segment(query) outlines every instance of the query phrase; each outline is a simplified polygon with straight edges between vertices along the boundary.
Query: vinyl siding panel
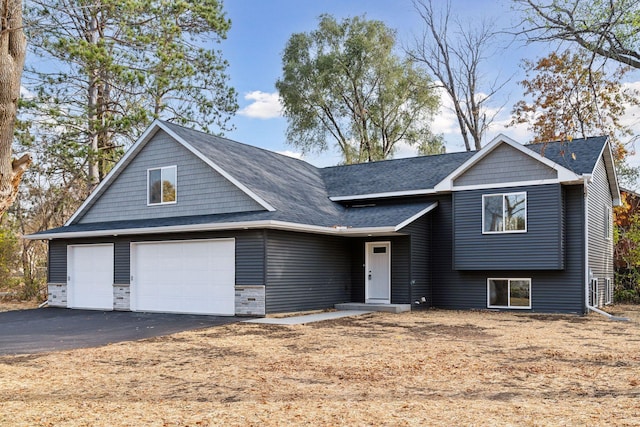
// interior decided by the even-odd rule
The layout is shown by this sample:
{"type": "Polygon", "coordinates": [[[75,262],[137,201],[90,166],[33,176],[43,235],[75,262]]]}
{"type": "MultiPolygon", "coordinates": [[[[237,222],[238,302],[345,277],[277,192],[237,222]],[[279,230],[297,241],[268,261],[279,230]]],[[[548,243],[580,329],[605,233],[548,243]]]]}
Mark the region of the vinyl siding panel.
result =
{"type": "Polygon", "coordinates": [[[558,183],[538,186],[514,187],[486,190],[477,190],[456,192],[453,196],[454,206],[454,268],[460,270],[488,269],[493,270],[520,270],[527,269],[534,270],[563,269],[564,265],[562,222],[562,189],[558,183]],[[527,192],[527,231],[520,233],[505,233],[483,234],[482,225],[483,194],[510,193],[513,192],[527,192]]]}
{"type": "Polygon", "coordinates": [[[130,284],[130,242],[125,240],[126,241],[120,241],[114,242],[114,284],[130,284]]]}
{"type": "Polygon", "coordinates": [[[525,154],[512,147],[507,144],[501,144],[485,157],[479,161],[463,174],[454,180],[454,186],[477,185],[503,183],[549,179],[557,179],[557,172],[553,169],[525,154]]]}
{"type": "Polygon", "coordinates": [[[49,241],[48,252],[48,283],[67,283],[67,244],[63,241],[57,240],[49,241]]]}
{"type": "Polygon", "coordinates": [[[164,132],[160,130],[129,163],[112,183],[93,203],[86,213],[75,222],[84,223],[157,218],[263,210],[260,205],[164,132]],[[147,205],[147,169],[177,165],[177,203],[151,206],[147,205]]]}
{"type": "MultiPolygon", "coordinates": [[[[487,278],[532,278],[531,297],[532,311],[541,312],[584,313],[583,273],[584,269],[584,230],[582,185],[562,187],[560,191],[561,198],[559,211],[564,213],[564,230],[562,246],[565,247],[564,270],[541,270],[528,268],[503,270],[499,268],[481,267],[476,270],[453,270],[453,242],[451,238],[453,234],[453,204],[451,196],[440,196],[438,208],[431,213],[432,229],[431,275],[433,306],[448,309],[487,309],[487,278]]],[[[559,220],[560,228],[563,222],[559,220]]]]}
{"type": "Polygon", "coordinates": [[[473,275],[463,271],[453,270],[453,202],[451,194],[438,197],[438,206],[432,213],[432,232],[433,250],[431,258],[432,292],[433,306],[442,308],[457,309],[486,308],[486,290],[480,281],[474,279],[473,275]]]}
{"type": "Polygon", "coordinates": [[[411,268],[410,287],[411,292],[410,301],[415,307],[429,307],[432,302],[431,291],[430,252],[431,241],[430,237],[431,233],[431,215],[427,214],[401,230],[401,232],[410,234],[410,264],[411,268]],[[421,298],[425,298],[426,302],[416,305],[414,301],[421,301],[421,298]]]}
{"type": "Polygon", "coordinates": [[[351,278],[350,245],[348,240],[338,237],[267,230],[266,235],[267,277],[266,284],[266,313],[332,308],[335,303],[351,302],[351,278]]]}
{"type": "Polygon", "coordinates": [[[392,240],[391,253],[391,303],[396,304],[407,304],[411,303],[411,291],[410,287],[411,277],[411,243],[409,235],[392,240]]]}
{"type": "Polygon", "coordinates": [[[607,210],[612,208],[613,201],[608,181],[604,160],[600,158],[594,170],[592,181],[588,188],[589,224],[589,267],[593,274],[593,278],[598,278],[598,305],[604,304],[604,297],[606,278],[613,278],[613,239],[607,239],[605,236],[605,230],[607,210]]]}

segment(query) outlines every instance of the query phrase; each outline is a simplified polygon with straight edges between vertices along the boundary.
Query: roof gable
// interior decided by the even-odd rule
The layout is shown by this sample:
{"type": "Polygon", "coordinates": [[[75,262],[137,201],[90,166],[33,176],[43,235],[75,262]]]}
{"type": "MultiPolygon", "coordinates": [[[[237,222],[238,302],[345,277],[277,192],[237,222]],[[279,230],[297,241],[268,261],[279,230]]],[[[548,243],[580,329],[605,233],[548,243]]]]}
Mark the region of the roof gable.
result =
{"type": "MultiPolygon", "coordinates": [[[[558,182],[577,182],[581,180],[580,175],[564,167],[550,159],[523,145],[504,135],[498,135],[496,138],[480,150],[476,151],[467,161],[462,164],[435,186],[435,191],[451,191],[455,189],[455,180],[463,175],[495,150],[505,144],[518,151],[522,154],[556,171],[558,182]]],[[[539,180],[527,181],[523,181],[517,184],[525,184],[540,183],[539,180]]],[[[503,185],[502,184],[480,184],[479,187],[485,187],[490,188],[491,185],[503,185]]],[[[456,188],[459,189],[467,189],[468,186],[456,188]]],[[[511,185],[515,184],[512,181],[511,185]]]]}
{"type": "Polygon", "coordinates": [[[555,180],[558,176],[557,170],[537,160],[508,144],[500,144],[489,154],[483,157],[471,167],[453,180],[454,187],[528,181],[533,180],[545,181],[546,180],[555,180]]]}
{"type": "Polygon", "coordinates": [[[145,219],[264,210],[264,208],[227,179],[162,130],[153,135],[136,156],[132,157],[114,181],[108,186],[103,191],[83,213],[76,218],[76,223],[103,222],[125,220],[145,219]],[[161,206],[148,204],[148,194],[147,181],[149,170],[162,167],[175,167],[177,190],[177,203],[166,204],[161,206]]]}
{"type": "Polygon", "coordinates": [[[270,211],[275,210],[272,206],[257,195],[249,188],[228,173],[215,162],[205,156],[180,136],[175,133],[166,123],[156,120],[149,127],[126,153],[110,172],[94,190],[80,207],[66,223],[65,225],[69,225],[75,223],[82,218],[93,205],[109,188],[114,182],[124,171],[127,167],[145,147],[155,137],[158,132],[163,131],[170,135],[174,140],[185,148],[226,179],[232,184],[263,208],[270,211]]]}

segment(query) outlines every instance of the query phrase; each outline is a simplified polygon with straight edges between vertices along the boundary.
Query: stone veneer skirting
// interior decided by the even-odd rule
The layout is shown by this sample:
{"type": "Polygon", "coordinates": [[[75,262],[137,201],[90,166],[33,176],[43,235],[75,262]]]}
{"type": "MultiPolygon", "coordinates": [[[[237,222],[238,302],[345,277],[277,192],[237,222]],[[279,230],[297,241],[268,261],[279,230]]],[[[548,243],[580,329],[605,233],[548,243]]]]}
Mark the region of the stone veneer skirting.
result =
{"type": "Polygon", "coordinates": [[[66,283],[48,283],[48,305],[54,307],[67,307],[67,287],[66,283]]]}
{"type": "Polygon", "coordinates": [[[245,286],[235,285],[235,314],[238,316],[265,316],[265,286],[261,285],[255,285],[245,286]]]}
{"type": "Polygon", "coordinates": [[[114,284],[113,291],[114,294],[113,299],[113,309],[117,311],[130,311],[130,284],[114,284]]]}
{"type": "MultiPolygon", "coordinates": [[[[265,286],[261,285],[251,285],[249,286],[235,286],[235,314],[239,316],[265,316],[266,312],[265,305],[265,286]]],[[[113,284],[113,309],[117,311],[130,311],[130,284],[113,284]]],[[[67,285],[62,283],[48,283],[48,305],[54,307],[67,307],[67,285]]]]}

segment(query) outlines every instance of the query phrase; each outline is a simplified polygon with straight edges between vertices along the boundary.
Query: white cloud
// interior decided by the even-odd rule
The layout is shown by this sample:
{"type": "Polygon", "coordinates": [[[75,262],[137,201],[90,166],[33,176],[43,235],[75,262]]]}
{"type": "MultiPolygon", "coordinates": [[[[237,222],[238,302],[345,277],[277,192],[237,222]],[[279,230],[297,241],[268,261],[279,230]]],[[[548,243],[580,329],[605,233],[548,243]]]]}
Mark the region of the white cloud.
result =
{"type": "Polygon", "coordinates": [[[25,87],[21,85],[20,88],[20,97],[27,100],[31,100],[31,99],[35,98],[35,95],[26,88],[25,87]]]}
{"type": "Polygon", "coordinates": [[[244,99],[252,102],[237,113],[241,115],[252,118],[269,119],[279,117],[282,115],[282,105],[280,101],[279,94],[276,92],[270,93],[259,91],[252,91],[244,95],[244,99]]]}
{"type": "Polygon", "coordinates": [[[431,127],[432,132],[435,134],[442,134],[445,136],[453,134],[460,134],[456,115],[453,108],[453,103],[450,97],[445,93],[444,89],[439,88],[441,104],[439,110],[434,117],[431,127]]]}
{"type": "Polygon", "coordinates": [[[296,152],[288,150],[283,150],[285,151],[276,151],[276,153],[286,156],[298,159],[303,160],[304,158],[303,154],[299,152],[296,152]]]}

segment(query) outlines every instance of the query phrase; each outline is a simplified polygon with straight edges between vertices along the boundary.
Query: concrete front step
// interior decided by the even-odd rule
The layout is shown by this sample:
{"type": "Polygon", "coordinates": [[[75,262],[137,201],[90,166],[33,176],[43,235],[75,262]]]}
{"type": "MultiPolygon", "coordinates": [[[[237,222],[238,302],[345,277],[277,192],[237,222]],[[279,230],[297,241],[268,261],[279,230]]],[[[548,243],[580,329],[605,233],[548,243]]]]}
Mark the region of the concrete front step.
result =
{"type": "Polygon", "coordinates": [[[341,303],[339,304],[335,304],[335,308],[338,310],[354,310],[375,311],[397,313],[406,312],[411,311],[411,304],[377,304],[355,303],[341,303]]]}

